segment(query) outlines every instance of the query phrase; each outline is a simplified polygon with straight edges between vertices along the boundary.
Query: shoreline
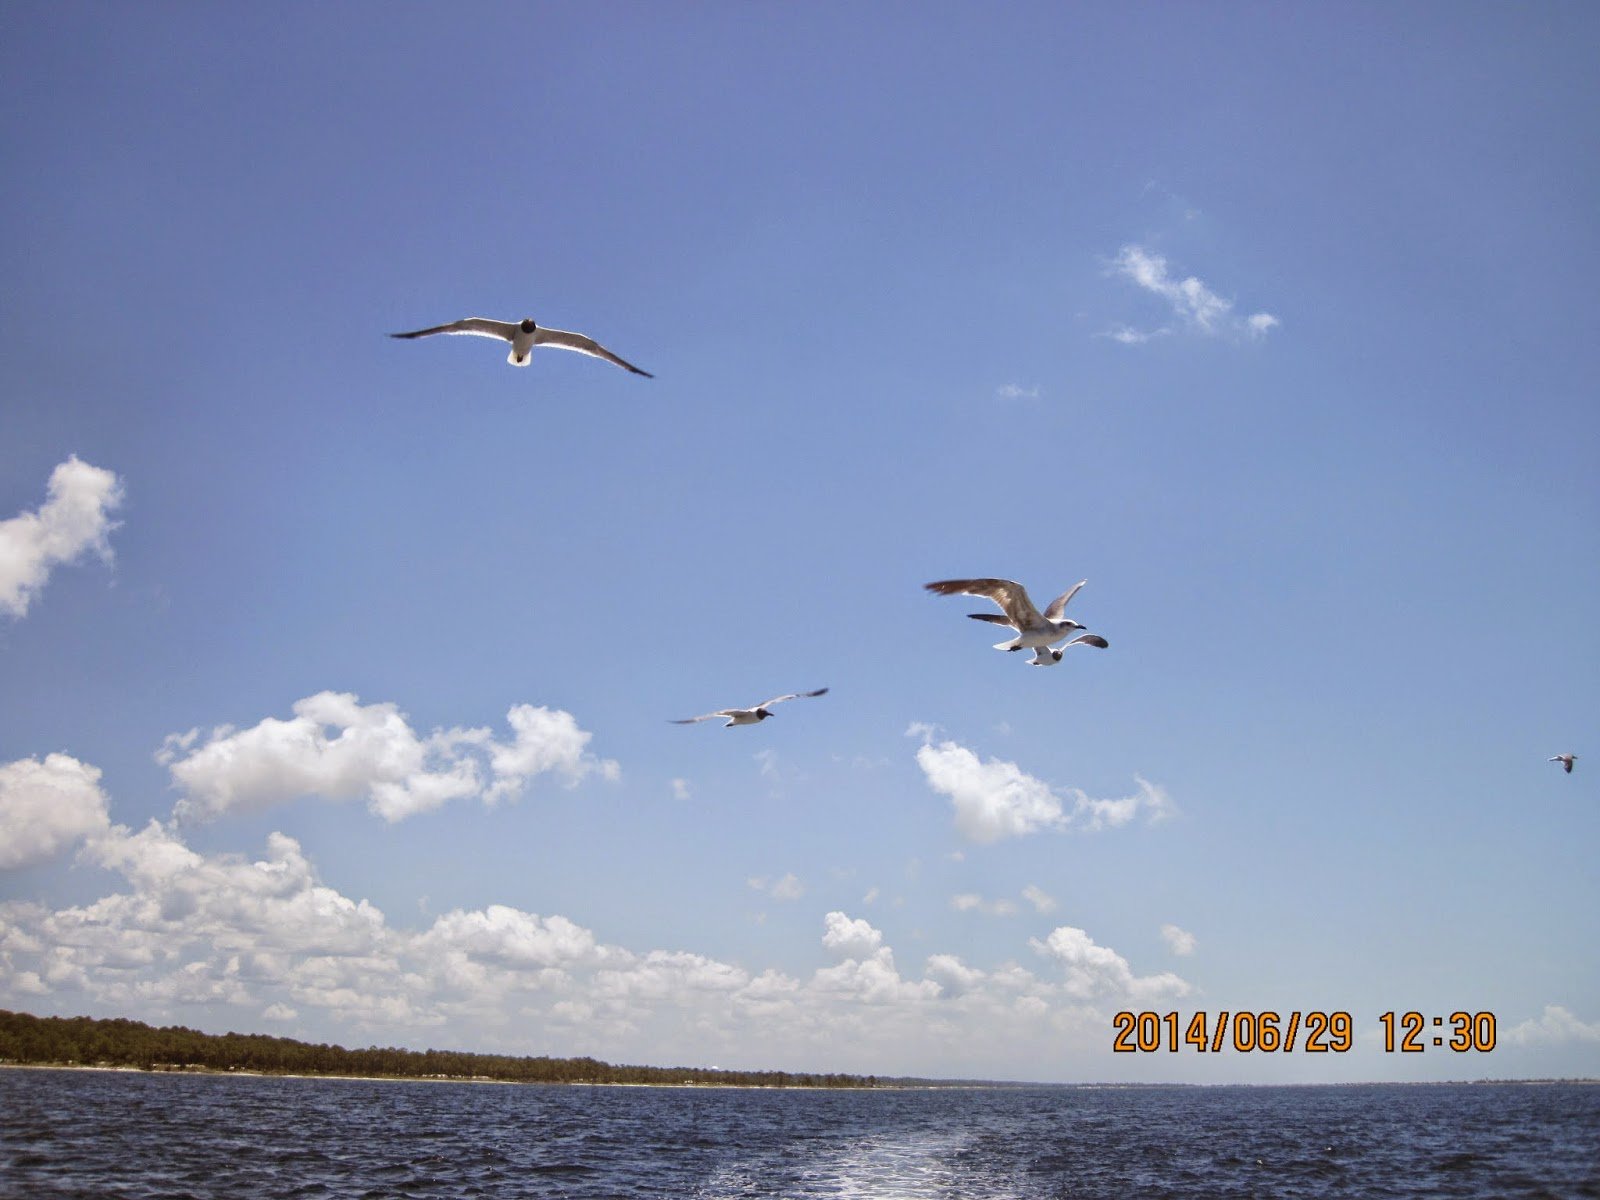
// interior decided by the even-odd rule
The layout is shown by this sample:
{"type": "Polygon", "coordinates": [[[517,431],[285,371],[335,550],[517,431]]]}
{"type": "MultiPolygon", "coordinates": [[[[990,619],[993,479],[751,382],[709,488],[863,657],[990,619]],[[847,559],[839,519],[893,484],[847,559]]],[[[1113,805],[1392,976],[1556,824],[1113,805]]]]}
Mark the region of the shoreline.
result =
{"type": "Polygon", "coordinates": [[[488,1084],[513,1087],[517,1086],[718,1090],[856,1092],[877,1092],[923,1090],[982,1090],[1006,1087],[1046,1087],[1074,1085],[969,1083],[964,1082],[915,1084],[883,1083],[872,1086],[828,1086],[801,1084],[748,1084],[686,1081],[654,1083],[619,1081],[554,1081],[498,1079],[488,1076],[403,1075],[356,1075],[336,1073],[275,1072],[166,1064],[151,1068],[103,1063],[28,1063],[0,1061],[0,1070],[85,1071],[148,1075],[199,1076],[347,1081],[351,1082],[444,1083],[488,1084]]]}
{"type": "Polygon", "coordinates": [[[1510,1086],[1529,1087],[1555,1085],[1600,1086],[1600,1077],[1412,1081],[1375,1080],[1319,1083],[1220,1083],[1204,1084],[1169,1082],[1107,1083],[970,1082],[880,1083],[870,1086],[825,1086],[805,1084],[752,1084],[703,1082],[551,1081],[498,1079],[486,1076],[312,1074],[303,1072],[273,1072],[171,1064],[153,1068],[108,1064],[62,1063],[28,1063],[0,1061],[0,1070],[89,1071],[143,1075],[167,1075],[320,1080],[381,1083],[452,1083],[571,1088],[632,1088],[678,1090],[742,1090],[772,1092],[798,1091],[868,1093],[876,1092],[1059,1089],[1104,1090],[1141,1090],[1176,1087],[1191,1089],[1258,1088],[1296,1088],[1510,1086]]]}

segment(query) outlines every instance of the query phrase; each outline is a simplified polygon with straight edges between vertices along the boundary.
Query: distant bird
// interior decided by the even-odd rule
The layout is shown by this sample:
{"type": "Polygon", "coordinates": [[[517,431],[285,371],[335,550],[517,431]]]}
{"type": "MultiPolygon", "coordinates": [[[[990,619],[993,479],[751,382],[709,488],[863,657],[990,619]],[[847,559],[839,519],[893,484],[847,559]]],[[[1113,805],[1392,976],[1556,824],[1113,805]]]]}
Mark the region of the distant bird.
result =
{"type": "Polygon", "coordinates": [[[732,708],[718,711],[687,719],[674,719],[672,723],[687,724],[723,717],[729,718],[723,728],[757,724],[773,715],[769,710],[772,705],[797,698],[817,697],[827,693],[829,689],[825,687],[814,691],[781,695],[765,701],[758,705],[750,708],[732,708]]]}
{"type": "Polygon", "coordinates": [[[1084,634],[1070,640],[1063,646],[1059,648],[1038,647],[1034,649],[1035,656],[1028,665],[1049,666],[1058,664],[1061,660],[1065,649],[1081,644],[1102,648],[1107,648],[1109,644],[1106,639],[1094,634],[1084,634]]]}
{"type": "Polygon", "coordinates": [[[1578,756],[1575,754],[1567,754],[1563,755],[1552,756],[1548,761],[1553,761],[1560,762],[1563,766],[1564,771],[1569,774],[1572,773],[1575,761],[1578,756]]]}
{"type": "Polygon", "coordinates": [[[408,332],[389,334],[393,338],[411,339],[439,334],[465,334],[496,338],[511,343],[511,349],[507,362],[517,366],[528,366],[534,345],[548,345],[571,350],[608,361],[631,372],[653,378],[652,374],[642,370],[609,351],[586,335],[538,326],[530,317],[518,322],[507,322],[478,317],[470,317],[449,324],[408,332]]]}
{"type": "MultiPolygon", "coordinates": [[[[986,597],[995,601],[1005,615],[985,613],[967,614],[973,619],[1010,627],[1018,631],[1015,638],[996,644],[995,649],[1011,651],[1049,647],[1085,626],[1062,615],[1066,605],[1087,581],[1081,581],[1052,601],[1043,615],[1036,609],[1023,586],[1013,581],[995,578],[978,578],[940,581],[926,584],[925,589],[940,595],[962,594],[986,597]]],[[[1087,644],[1103,647],[1108,645],[1102,637],[1083,641],[1087,644]]],[[[1048,665],[1036,656],[1035,665],[1048,665]]]]}

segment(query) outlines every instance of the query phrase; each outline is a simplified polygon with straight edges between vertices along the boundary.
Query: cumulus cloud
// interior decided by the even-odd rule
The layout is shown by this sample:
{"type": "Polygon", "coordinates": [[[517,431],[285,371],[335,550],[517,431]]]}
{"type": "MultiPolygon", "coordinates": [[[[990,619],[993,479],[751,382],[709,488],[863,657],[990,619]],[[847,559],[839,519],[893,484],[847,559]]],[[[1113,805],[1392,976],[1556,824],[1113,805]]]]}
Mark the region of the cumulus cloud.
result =
{"type": "Polygon", "coordinates": [[[1545,1045],[1558,1045],[1579,1042],[1600,1042],[1600,1022],[1585,1023],[1563,1006],[1547,1005],[1540,1017],[1527,1020],[1509,1029],[1504,1036],[1513,1044],[1530,1046],[1545,1045]]]}
{"type": "Polygon", "coordinates": [[[42,861],[110,828],[106,798],[99,785],[100,770],[63,753],[50,753],[42,762],[32,757],[0,765],[0,869],[14,868],[42,861]]]}
{"type": "Polygon", "coordinates": [[[1110,995],[1152,1001],[1167,997],[1180,997],[1189,993],[1190,987],[1184,980],[1170,973],[1139,977],[1134,975],[1126,959],[1108,947],[1099,946],[1083,929],[1061,925],[1042,942],[1031,938],[1030,943],[1036,952],[1059,963],[1065,971],[1067,992],[1083,998],[1110,995]]]}
{"type": "Polygon", "coordinates": [[[1187,957],[1193,955],[1197,945],[1196,936],[1171,923],[1161,925],[1160,933],[1168,948],[1174,955],[1187,957]]]}
{"type": "Polygon", "coordinates": [[[1016,764],[997,760],[982,761],[971,751],[949,740],[940,744],[926,743],[917,750],[917,760],[933,790],[948,796],[954,805],[956,827],[972,842],[984,843],[1066,826],[1066,817],[1061,803],[1048,785],[1022,772],[1016,764]]]}
{"type": "Polygon", "coordinates": [[[950,740],[935,745],[930,740],[917,750],[917,759],[931,788],[951,798],[957,830],[971,842],[985,843],[1047,831],[1078,829],[1096,831],[1126,824],[1143,811],[1149,822],[1160,821],[1176,811],[1165,790],[1136,776],[1137,793],[1120,799],[1096,799],[1077,789],[1067,789],[1066,799],[1048,784],[1024,772],[1016,763],[995,759],[983,760],[970,750],[950,740]]]}
{"type": "MultiPolygon", "coordinates": [[[[1176,278],[1170,273],[1166,258],[1137,245],[1124,245],[1112,265],[1113,271],[1167,301],[1180,327],[1209,336],[1231,335],[1259,338],[1281,323],[1278,318],[1264,311],[1242,318],[1234,313],[1232,302],[1223,298],[1196,277],[1176,278]]],[[[1169,326],[1146,332],[1123,325],[1102,335],[1129,345],[1139,344],[1170,332],[1169,326]]]]}
{"type": "Polygon", "coordinates": [[[825,948],[842,957],[859,959],[868,957],[878,950],[882,943],[882,933],[864,919],[851,919],[844,912],[835,910],[826,914],[824,934],[822,942],[825,948]]]}
{"type": "Polygon", "coordinates": [[[572,787],[593,773],[612,780],[620,773],[616,762],[597,758],[586,750],[591,737],[568,712],[524,704],[514,705],[506,715],[513,735],[510,741],[497,741],[488,728],[437,730],[425,737],[418,734],[392,702],[362,705],[354,694],[325,691],[295,702],[290,720],[268,717],[248,729],[218,726],[202,742],[198,730],[169,736],[157,755],[184,794],[174,811],[177,816],[207,818],[231,811],[258,809],[306,795],[337,801],[363,799],[371,811],[392,823],[456,800],[476,797],[489,804],[519,795],[530,778],[551,773],[572,787]]]}
{"type": "Polygon", "coordinates": [[[1136,977],[1115,953],[1086,940],[1086,952],[1056,932],[1042,951],[1069,969],[1042,976],[1008,960],[989,970],[936,951],[919,974],[901,972],[881,930],[837,910],[825,914],[820,948],[835,960],[806,974],[751,969],[685,948],[633,950],[606,942],[573,919],[499,904],[454,909],[417,929],[396,928],[371,902],[346,896],[324,883],[297,840],[275,832],[260,856],[195,852],[171,824],[152,821],[138,831],[115,825],[86,842],[84,856],[122,877],[122,890],[59,910],[24,901],[0,901],[0,1007],[80,1011],[87,1005],[158,1023],[176,1021],[221,1029],[293,1024],[300,1035],[351,1041],[376,1038],[520,1053],[592,1054],[622,1061],[695,1061],[807,1067],[844,1060],[854,1069],[901,1072],[937,1062],[942,1072],[970,1073],[1001,1060],[1037,1071],[1041,1040],[1100,1045],[1111,1005],[1180,991],[1181,980],[1136,977]]]}
{"type": "Polygon", "coordinates": [[[123,501],[122,483],[113,472],[82,462],[74,455],[53,469],[48,484],[48,498],[40,508],[0,521],[0,612],[20,619],[57,565],[71,564],[92,551],[108,563],[113,556],[107,538],[116,525],[108,516],[123,501]]]}

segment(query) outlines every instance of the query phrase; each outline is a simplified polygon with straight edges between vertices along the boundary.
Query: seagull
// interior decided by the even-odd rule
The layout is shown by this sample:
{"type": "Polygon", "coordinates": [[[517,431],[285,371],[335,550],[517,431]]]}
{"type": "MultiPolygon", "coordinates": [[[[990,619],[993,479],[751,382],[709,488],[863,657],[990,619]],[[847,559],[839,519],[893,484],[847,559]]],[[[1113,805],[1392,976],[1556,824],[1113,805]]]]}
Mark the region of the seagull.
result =
{"type": "MultiPolygon", "coordinates": [[[[1036,609],[1023,586],[1013,581],[995,578],[978,578],[940,581],[926,584],[925,589],[940,595],[966,594],[991,598],[1003,609],[1003,615],[986,613],[968,614],[970,618],[1010,627],[1018,631],[1015,638],[996,644],[995,649],[1014,651],[1026,648],[1039,649],[1060,641],[1085,626],[1062,615],[1066,605],[1087,581],[1081,581],[1053,600],[1042,616],[1036,609]]],[[[1091,645],[1106,646],[1104,638],[1080,639],[1091,645]]],[[[1036,656],[1035,665],[1048,665],[1036,656]]]]}
{"type": "Polygon", "coordinates": [[[1063,646],[1059,648],[1038,647],[1034,649],[1035,656],[1028,665],[1047,666],[1056,665],[1061,661],[1064,651],[1074,645],[1083,644],[1105,649],[1110,645],[1103,637],[1093,634],[1084,634],[1070,640],[1063,646]]]}
{"type": "Polygon", "coordinates": [[[528,366],[534,345],[550,345],[571,350],[608,361],[631,372],[653,378],[652,374],[642,370],[609,351],[585,335],[536,325],[531,317],[518,322],[508,322],[478,317],[470,317],[449,324],[414,331],[389,334],[393,338],[411,339],[439,334],[465,334],[496,338],[511,343],[511,349],[507,362],[517,366],[528,366]]]}
{"type": "Polygon", "coordinates": [[[769,710],[772,705],[797,698],[817,697],[826,694],[829,689],[825,687],[814,691],[781,695],[765,701],[758,705],[750,708],[731,708],[686,719],[674,719],[672,723],[687,724],[723,717],[729,718],[723,728],[736,726],[753,725],[773,715],[769,710]]]}
{"type": "Polygon", "coordinates": [[[1551,757],[1548,761],[1553,761],[1560,762],[1563,766],[1565,772],[1569,774],[1573,771],[1574,762],[1578,756],[1575,754],[1565,754],[1551,757]]]}

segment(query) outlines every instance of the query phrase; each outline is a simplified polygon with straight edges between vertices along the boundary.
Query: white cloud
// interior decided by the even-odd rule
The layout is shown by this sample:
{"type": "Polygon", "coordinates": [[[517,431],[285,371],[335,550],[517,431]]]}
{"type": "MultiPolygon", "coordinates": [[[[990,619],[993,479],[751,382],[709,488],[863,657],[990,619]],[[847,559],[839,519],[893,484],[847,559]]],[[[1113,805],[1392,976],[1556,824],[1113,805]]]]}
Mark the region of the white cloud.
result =
{"type": "Polygon", "coordinates": [[[957,829],[971,841],[983,843],[1065,826],[1066,818],[1059,800],[1047,785],[1023,773],[1015,764],[997,760],[981,761],[970,750],[948,741],[936,746],[928,742],[917,750],[917,760],[933,790],[949,796],[955,808],[957,829]]]}
{"type": "Polygon", "coordinates": [[[1096,337],[1104,337],[1124,345],[1138,345],[1143,344],[1155,338],[1169,334],[1171,330],[1166,328],[1144,331],[1125,325],[1120,325],[1109,330],[1098,333],[1096,337]]]}
{"type": "Polygon", "coordinates": [[[0,765],[0,869],[14,868],[45,860],[109,828],[106,797],[99,787],[100,770],[62,753],[50,753],[42,762],[32,757],[0,765]]]}
{"type": "Polygon", "coordinates": [[[957,911],[975,911],[986,915],[1003,917],[1015,915],[1018,910],[1015,903],[1007,899],[986,900],[978,893],[961,893],[951,897],[950,906],[957,911]]]}
{"type": "Polygon", "coordinates": [[[482,910],[466,911],[458,909],[439,917],[420,940],[437,947],[442,953],[459,953],[476,962],[519,967],[549,968],[603,962],[608,956],[597,947],[593,934],[561,915],[546,918],[503,905],[493,904],[482,910]]]}
{"type": "Polygon", "coordinates": [[[852,919],[840,911],[830,911],[825,918],[825,930],[822,942],[825,948],[844,958],[860,959],[869,957],[882,945],[882,933],[863,919],[852,919]]]}
{"type": "MultiPolygon", "coordinates": [[[[1211,336],[1229,334],[1259,337],[1280,324],[1278,318],[1262,311],[1243,318],[1234,315],[1232,302],[1221,297],[1196,277],[1174,278],[1169,271],[1166,259],[1139,246],[1130,244],[1123,246],[1112,266],[1117,273],[1167,301],[1183,327],[1211,336]]],[[[1143,332],[1124,325],[1103,335],[1128,345],[1139,344],[1167,332],[1166,328],[1143,332]]]]}
{"type": "Polygon", "coordinates": [[[1135,780],[1138,791],[1130,796],[1112,800],[1091,798],[1077,789],[1073,789],[1075,797],[1074,818],[1091,831],[1127,824],[1142,812],[1147,823],[1154,824],[1167,820],[1177,812],[1176,807],[1165,789],[1136,775],[1135,780]]]}
{"type": "Polygon", "coordinates": [[[391,823],[455,800],[477,797],[489,804],[518,795],[531,777],[554,773],[572,787],[593,773],[614,780],[620,772],[615,761],[594,758],[586,749],[591,737],[569,713],[525,704],[514,705],[506,716],[514,734],[511,742],[497,742],[487,728],[437,730],[420,737],[394,703],[361,704],[354,694],[325,691],[295,702],[291,720],[268,717],[249,729],[218,726],[199,746],[198,730],[168,736],[157,756],[185,794],[175,809],[176,816],[205,818],[240,809],[258,809],[306,795],[337,801],[365,799],[368,809],[391,823]]]}
{"type": "Polygon", "coordinates": [[[574,717],[565,711],[519,703],[508,710],[507,719],[516,736],[510,745],[488,741],[491,769],[496,779],[486,795],[488,801],[519,794],[527,779],[541,774],[554,773],[564,776],[569,785],[575,785],[593,772],[610,781],[620,777],[620,767],[615,761],[595,759],[586,748],[593,735],[580,729],[574,717]]]}
{"type": "Polygon", "coordinates": [[[927,742],[917,750],[917,759],[932,789],[951,798],[957,830],[972,842],[984,843],[1046,831],[1076,828],[1093,831],[1126,824],[1142,811],[1152,823],[1170,816],[1176,810],[1163,788],[1135,776],[1139,792],[1121,799],[1096,799],[1077,789],[1069,789],[1070,809],[1051,786],[1024,772],[1014,763],[996,759],[982,760],[971,751],[949,740],[937,745],[927,742]]]}
{"type": "Polygon", "coordinates": [[[1026,388],[1016,384],[1005,384],[996,389],[997,398],[1005,400],[1018,400],[1022,399],[1035,400],[1041,398],[1041,390],[1038,385],[1026,388]]]}
{"type": "Polygon", "coordinates": [[[1057,903],[1055,899],[1034,884],[1028,884],[1022,891],[1023,897],[1034,907],[1035,911],[1042,914],[1051,912],[1056,909],[1057,903]]]}
{"type": "Polygon", "coordinates": [[[1576,1042],[1600,1042],[1600,1022],[1585,1023],[1563,1006],[1547,1005],[1540,1017],[1522,1022],[1507,1031],[1505,1037],[1509,1042],[1519,1045],[1558,1045],[1576,1042]]]}
{"type": "Polygon", "coordinates": [[[983,972],[966,966],[957,956],[946,954],[935,954],[928,958],[925,969],[925,976],[937,983],[946,994],[956,996],[972,991],[982,983],[984,978],[983,972]]]}
{"type": "Polygon", "coordinates": [[[1187,957],[1193,955],[1197,945],[1196,936],[1171,923],[1161,925],[1160,933],[1168,948],[1174,955],[1187,957]]]}
{"type": "Polygon", "coordinates": [[[765,877],[749,877],[746,884],[751,888],[764,893],[779,901],[795,901],[804,895],[805,889],[798,877],[791,872],[777,879],[769,879],[765,877]]]}
{"type": "Polygon", "coordinates": [[[1066,972],[1066,989],[1070,994],[1084,998],[1107,995],[1146,1000],[1187,995],[1190,989],[1186,982],[1171,973],[1139,977],[1134,975],[1126,959],[1108,947],[1099,946],[1083,929],[1061,925],[1042,942],[1034,938],[1029,942],[1037,952],[1060,963],[1066,972]]]}
{"type": "Polygon", "coordinates": [[[825,915],[821,947],[836,959],[806,975],[751,969],[686,949],[633,950],[609,944],[572,919],[498,904],[452,911],[414,931],[393,927],[376,907],[326,886],[294,838],[272,833],[262,857],[196,853],[172,826],[153,821],[137,832],[118,825],[89,839],[84,854],[123,879],[123,890],[56,911],[29,901],[0,902],[0,1006],[63,1012],[95,1007],[158,1023],[177,1021],[209,1029],[294,1026],[298,1036],[363,1044],[374,1040],[520,1053],[591,1054],[614,1061],[711,1062],[790,1069],[838,1068],[885,1073],[987,1074],[998,1061],[1023,1074],[1067,1069],[1040,1065],[1040,1043],[1101,1045],[1110,1014],[1085,1002],[1083,992],[1104,993],[1107,1005],[1179,989],[1181,981],[1135,978],[1110,950],[1061,979],[1043,978],[1011,961],[986,970],[944,952],[930,954],[920,977],[901,973],[880,929],[837,910],[825,915]]]}
{"type": "Polygon", "coordinates": [[[689,781],[682,778],[672,778],[670,782],[673,798],[680,801],[689,799],[692,793],[689,781]]]}
{"type": "Polygon", "coordinates": [[[34,596],[44,587],[54,566],[73,563],[91,550],[108,563],[112,557],[108,536],[116,526],[107,515],[123,501],[122,483],[113,472],[82,462],[75,455],[53,468],[48,485],[48,499],[38,510],[25,512],[0,522],[0,612],[19,618],[25,615],[34,596]]]}

